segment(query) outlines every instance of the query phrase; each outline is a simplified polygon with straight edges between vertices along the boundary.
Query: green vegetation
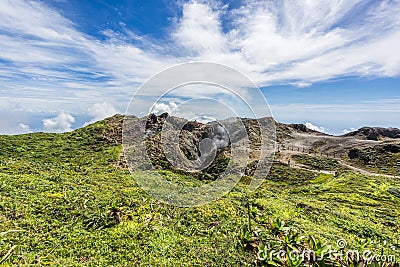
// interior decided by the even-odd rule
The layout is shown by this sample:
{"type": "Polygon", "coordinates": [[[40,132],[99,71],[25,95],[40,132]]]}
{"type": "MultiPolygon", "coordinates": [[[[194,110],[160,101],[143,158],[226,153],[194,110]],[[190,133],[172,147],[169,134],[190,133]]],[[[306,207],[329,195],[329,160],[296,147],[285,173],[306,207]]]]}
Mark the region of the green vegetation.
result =
{"type": "Polygon", "coordinates": [[[293,155],[293,159],[298,163],[309,166],[313,169],[329,170],[333,171],[339,169],[340,165],[337,160],[333,159],[320,157],[318,156],[314,157],[306,155],[293,155]]]}
{"type": "MultiPolygon", "coordinates": [[[[334,246],[339,238],[346,240],[349,249],[362,249],[363,240],[368,240],[371,249],[376,253],[400,256],[399,250],[400,180],[381,177],[369,177],[343,171],[338,176],[318,174],[304,170],[292,169],[282,164],[274,165],[268,178],[256,192],[250,194],[246,188],[250,178],[245,178],[229,193],[218,201],[205,206],[190,208],[178,208],[154,200],[139,188],[130,173],[119,164],[121,146],[113,132],[119,119],[115,117],[70,133],[60,134],[49,134],[39,133],[17,136],[0,136],[0,265],[9,266],[47,265],[56,266],[249,266],[269,264],[259,258],[260,251],[268,252],[273,248],[286,248],[288,243],[297,248],[308,246],[317,250],[325,243],[334,246]]],[[[168,179],[196,186],[204,181],[165,170],[160,173],[168,179]]],[[[286,261],[275,261],[275,266],[297,266],[286,261]]]]}
{"type": "Polygon", "coordinates": [[[400,147],[397,145],[389,144],[384,145],[379,145],[362,149],[351,149],[348,155],[353,164],[363,167],[372,172],[384,174],[395,175],[400,176],[400,147]]]}
{"type": "Polygon", "coordinates": [[[340,238],[336,247],[328,243],[324,243],[312,236],[306,237],[301,234],[291,221],[283,221],[278,218],[274,221],[270,221],[267,225],[266,230],[262,233],[267,235],[267,242],[263,241],[258,247],[258,261],[261,266],[286,266],[290,267],[307,265],[308,266],[390,266],[394,265],[395,258],[385,257],[383,253],[378,255],[383,257],[378,261],[371,260],[370,258],[360,256],[359,251],[369,251],[374,243],[365,239],[360,239],[357,243],[356,249],[352,250],[346,249],[346,242],[340,238]]]}
{"type": "Polygon", "coordinates": [[[315,179],[318,175],[318,174],[306,170],[296,169],[289,168],[286,164],[281,163],[277,162],[279,163],[274,164],[271,169],[267,178],[269,180],[276,182],[276,184],[287,185],[303,185],[308,183],[306,182],[315,179]]]}

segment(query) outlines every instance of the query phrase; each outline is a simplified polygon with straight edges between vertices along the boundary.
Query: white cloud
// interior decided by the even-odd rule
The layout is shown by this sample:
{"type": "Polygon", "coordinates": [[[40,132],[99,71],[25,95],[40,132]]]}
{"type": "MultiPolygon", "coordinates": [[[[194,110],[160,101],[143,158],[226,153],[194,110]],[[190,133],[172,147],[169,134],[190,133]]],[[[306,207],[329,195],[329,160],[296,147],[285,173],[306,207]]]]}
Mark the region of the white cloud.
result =
{"type": "Polygon", "coordinates": [[[201,123],[204,123],[205,124],[212,121],[216,121],[217,119],[215,117],[211,117],[206,115],[196,115],[191,117],[190,116],[190,120],[197,121],[201,123]]]}
{"type": "Polygon", "coordinates": [[[88,109],[88,113],[91,117],[90,121],[84,124],[85,126],[89,124],[97,121],[102,120],[108,117],[110,117],[118,113],[116,109],[113,105],[109,103],[104,102],[102,103],[97,103],[92,106],[88,109]]]}
{"type": "Polygon", "coordinates": [[[191,1],[182,5],[182,16],[175,19],[175,25],[169,33],[170,39],[160,40],[151,40],[143,36],[137,36],[124,26],[125,33],[116,33],[110,30],[104,30],[108,39],[104,41],[97,40],[77,30],[74,24],[59,13],[42,2],[17,0],[5,0],[0,11],[0,44],[2,51],[0,58],[13,62],[14,66],[6,70],[9,76],[26,74],[32,77],[50,79],[54,90],[58,87],[54,82],[62,83],[62,88],[73,89],[73,85],[66,83],[65,78],[76,83],[88,82],[88,77],[108,77],[107,85],[94,79],[90,82],[98,90],[104,90],[112,84],[116,87],[129,84],[142,82],[155,73],[173,64],[194,60],[208,60],[234,66],[261,84],[280,83],[294,83],[301,87],[306,86],[313,82],[349,75],[362,75],[395,76],[400,74],[400,54],[396,52],[400,44],[400,0],[364,4],[361,0],[343,1],[330,0],[322,2],[314,1],[245,1],[241,7],[231,10],[215,1],[191,1]],[[360,5],[364,5],[365,10],[362,16],[352,18],[352,14],[357,15],[360,5]],[[76,70],[78,65],[87,67],[87,72],[83,74],[76,70]],[[230,21],[222,30],[222,21],[230,21]],[[130,38],[135,38],[135,44],[129,42],[130,38]]]}
{"type": "Polygon", "coordinates": [[[43,122],[44,130],[48,132],[52,132],[59,133],[65,132],[72,131],[72,125],[75,121],[75,118],[71,115],[67,113],[63,112],[61,112],[55,117],[47,119],[45,119],[41,122],[43,122]]]}
{"type": "Polygon", "coordinates": [[[178,22],[176,31],[172,35],[176,42],[181,46],[185,47],[190,54],[196,55],[200,55],[204,53],[215,52],[221,52],[225,45],[226,41],[222,33],[221,27],[220,14],[219,12],[214,10],[207,4],[193,1],[183,5],[182,17],[178,22]]]}
{"type": "Polygon", "coordinates": [[[325,128],[324,127],[320,127],[312,124],[313,123],[308,122],[304,124],[306,125],[305,126],[309,129],[320,132],[325,132],[325,128]]]}
{"type": "Polygon", "coordinates": [[[344,129],[342,133],[343,135],[348,133],[353,132],[357,129],[353,127],[349,129],[344,129]]]}
{"type": "Polygon", "coordinates": [[[170,114],[174,113],[172,112],[176,113],[178,106],[174,101],[170,101],[166,104],[167,103],[155,103],[149,112],[152,113],[159,115],[160,114],[166,112],[170,114]]]}
{"type": "MultiPolygon", "coordinates": [[[[180,16],[173,19],[166,37],[155,39],[136,35],[125,25],[122,32],[117,33],[109,29],[104,30],[104,41],[79,31],[75,23],[64,17],[44,1],[2,0],[0,12],[0,60],[5,60],[0,69],[0,100],[8,98],[31,110],[44,110],[53,112],[61,107],[71,113],[77,114],[93,103],[103,103],[105,99],[111,99],[118,110],[122,110],[127,101],[141,83],[154,74],[173,64],[196,60],[216,62],[232,66],[243,72],[260,85],[281,84],[292,84],[301,88],[306,87],[317,81],[322,81],[344,76],[394,77],[400,75],[400,18],[400,0],[386,1],[339,1],[335,0],[319,1],[292,0],[286,1],[245,1],[236,9],[229,9],[218,1],[208,0],[187,2],[181,5],[180,16]]],[[[109,115],[112,108],[104,106],[93,109],[93,120],[109,115]]],[[[160,111],[169,107],[159,106],[160,111]]],[[[157,89],[150,93],[157,94],[157,89]]],[[[202,94],[200,89],[196,95],[202,94]]]]}
{"type": "Polygon", "coordinates": [[[26,124],[22,123],[18,123],[18,127],[20,128],[20,132],[19,133],[30,133],[33,131],[30,128],[30,126],[26,124]]]}
{"type": "Polygon", "coordinates": [[[293,83],[293,85],[299,88],[306,88],[312,85],[312,84],[307,82],[301,81],[293,83]]]}

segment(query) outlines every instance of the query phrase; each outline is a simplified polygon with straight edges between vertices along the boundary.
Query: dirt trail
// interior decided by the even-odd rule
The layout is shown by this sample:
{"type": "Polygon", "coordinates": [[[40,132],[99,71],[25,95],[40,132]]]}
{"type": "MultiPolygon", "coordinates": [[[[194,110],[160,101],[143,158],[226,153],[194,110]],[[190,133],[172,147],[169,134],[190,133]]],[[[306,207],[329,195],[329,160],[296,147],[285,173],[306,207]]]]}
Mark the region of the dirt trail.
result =
{"type": "Polygon", "coordinates": [[[376,176],[381,176],[389,178],[400,178],[400,176],[398,176],[383,174],[373,173],[366,170],[362,169],[361,168],[350,165],[341,160],[337,160],[340,164],[348,168],[365,175],[376,176]]]}
{"type": "MultiPolygon", "coordinates": [[[[306,170],[318,173],[333,174],[335,173],[335,171],[319,170],[314,170],[305,165],[297,163],[293,158],[292,156],[295,155],[309,155],[300,151],[285,150],[281,150],[280,152],[280,156],[277,160],[283,163],[287,164],[289,159],[290,159],[290,167],[300,169],[306,170]]],[[[337,161],[343,166],[348,168],[356,172],[360,173],[364,175],[375,176],[379,176],[389,178],[400,178],[400,176],[389,175],[385,174],[381,174],[370,172],[361,168],[353,166],[337,158],[329,157],[325,157],[328,158],[333,159],[337,161]]]]}
{"type": "MultiPolygon", "coordinates": [[[[297,163],[292,160],[291,159],[290,167],[293,168],[309,171],[316,173],[333,174],[335,174],[335,171],[321,170],[317,170],[311,169],[307,166],[302,164],[297,163]]],[[[280,160],[278,161],[284,164],[287,164],[287,162],[281,161],[280,160]]]]}

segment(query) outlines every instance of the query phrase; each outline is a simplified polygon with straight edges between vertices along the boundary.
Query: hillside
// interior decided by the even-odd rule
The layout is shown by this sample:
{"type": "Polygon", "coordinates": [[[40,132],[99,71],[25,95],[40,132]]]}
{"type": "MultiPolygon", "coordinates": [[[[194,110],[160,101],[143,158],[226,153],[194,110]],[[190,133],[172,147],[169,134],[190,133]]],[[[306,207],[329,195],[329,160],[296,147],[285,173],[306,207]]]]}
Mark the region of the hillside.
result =
{"type": "MultiPolygon", "coordinates": [[[[36,133],[14,136],[0,136],[0,265],[11,266],[45,265],[56,266],[252,266],[266,264],[259,256],[259,252],[275,249],[289,246],[317,248],[318,240],[339,249],[337,242],[341,238],[347,242],[346,249],[370,250],[378,254],[394,255],[399,259],[400,180],[394,176],[400,157],[398,139],[366,140],[355,135],[335,137],[312,131],[301,126],[276,123],[278,141],[275,161],[266,180],[255,193],[248,192],[249,177],[243,177],[236,187],[221,199],[208,205],[190,208],[179,208],[156,201],[138,187],[133,176],[141,173],[130,174],[122,156],[122,128],[123,116],[117,115],[72,132],[60,134],[36,133]],[[360,173],[346,165],[368,170],[370,174],[360,173]],[[292,160],[291,165],[285,164],[288,159],[292,160]],[[304,234],[304,241],[298,238],[304,234]]],[[[214,179],[228,156],[229,143],[218,148],[218,160],[204,172],[190,173],[172,168],[165,159],[157,140],[157,132],[165,116],[149,116],[149,126],[153,131],[148,140],[148,150],[153,162],[166,179],[197,186],[214,179]]],[[[198,144],[205,132],[212,135],[212,126],[191,121],[182,133],[182,151],[188,158],[198,155],[198,144]]],[[[258,141],[256,123],[251,120],[243,120],[250,137],[252,153],[256,153],[258,141]]],[[[274,258],[275,266],[290,266],[287,261],[274,258]]],[[[247,173],[251,174],[251,161],[247,173]]],[[[340,266],[339,261],[331,263],[340,266]]]]}
{"type": "Polygon", "coordinates": [[[396,128],[390,128],[370,127],[364,127],[356,131],[345,134],[344,136],[355,136],[364,139],[377,141],[386,138],[391,138],[400,139],[400,130],[396,128]]]}

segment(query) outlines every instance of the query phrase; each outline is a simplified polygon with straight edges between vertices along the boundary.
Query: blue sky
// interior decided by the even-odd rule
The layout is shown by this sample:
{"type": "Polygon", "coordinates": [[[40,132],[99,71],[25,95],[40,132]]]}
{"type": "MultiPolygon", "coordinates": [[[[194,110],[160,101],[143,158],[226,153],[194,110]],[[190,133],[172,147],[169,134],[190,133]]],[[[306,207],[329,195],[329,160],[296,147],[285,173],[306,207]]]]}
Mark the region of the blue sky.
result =
{"type": "MultiPolygon", "coordinates": [[[[400,103],[400,1],[345,0],[309,1],[305,0],[269,1],[218,1],[214,0],[196,1],[162,1],[50,0],[46,1],[24,0],[1,0],[0,12],[0,133],[13,134],[40,131],[62,132],[74,129],[116,113],[124,113],[132,95],[146,79],[168,67],[190,61],[209,61],[228,65],[242,72],[258,84],[270,104],[272,112],[277,120],[289,123],[307,123],[309,127],[337,134],[367,125],[372,126],[399,127],[400,103]]],[[[175,99],[174,105],[179,105],[179,99],[175,99]]]]}

